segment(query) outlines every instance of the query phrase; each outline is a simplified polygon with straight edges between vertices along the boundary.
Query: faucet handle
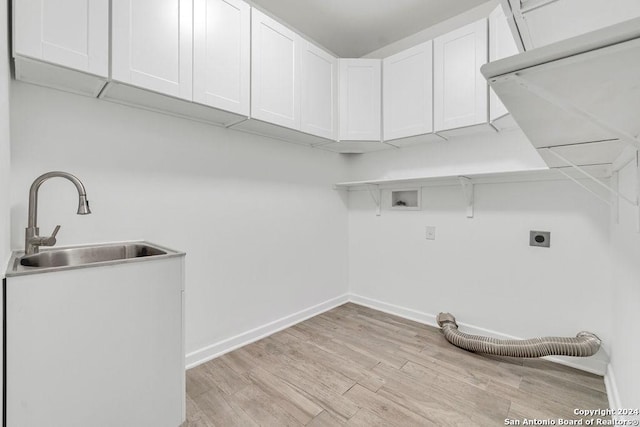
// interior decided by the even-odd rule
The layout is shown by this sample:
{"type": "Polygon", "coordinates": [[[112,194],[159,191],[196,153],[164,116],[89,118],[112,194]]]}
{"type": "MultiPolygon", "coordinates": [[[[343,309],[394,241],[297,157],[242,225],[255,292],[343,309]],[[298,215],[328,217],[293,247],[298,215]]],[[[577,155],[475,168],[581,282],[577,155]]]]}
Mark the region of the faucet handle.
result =
{"type": "Polygon", "coordinates": [[[56,236],[58,233],[61,227],[60,225],[57,225],[53,231],[51,236],[42,238],[41,246],[54,246],[56,243],[56,236]]]}

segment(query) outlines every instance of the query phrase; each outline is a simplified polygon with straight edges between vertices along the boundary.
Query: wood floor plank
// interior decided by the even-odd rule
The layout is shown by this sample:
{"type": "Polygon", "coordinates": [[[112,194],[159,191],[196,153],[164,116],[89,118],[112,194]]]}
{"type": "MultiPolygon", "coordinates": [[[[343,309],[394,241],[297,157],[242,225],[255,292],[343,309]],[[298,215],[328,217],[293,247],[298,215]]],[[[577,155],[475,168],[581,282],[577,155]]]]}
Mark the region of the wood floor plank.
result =
{"type": "Polygon", "coordinates": [[[429,420],[435,424],[442,427],[453,426],[470,427],[483,425],[474,421],[470,418],[459,412],[457,408],[453,408],[422,394],[416,394],[400,391],[401,387],[392,388],[391,386],[385,386],[376,393],[379,395],[388,399],[429,420]]]}
{"type": "Polygon", "coordinates": [[[281,379],[301,393],[310,400],[335,415],[341,419],[346,420],[356,413],[358,409],[353,403],[345,399],[333,389],[329,387],[307,372],[299,370],[297,366],[287,365],[284,360],[261,350],[259,346],[255,343],[234,351],[244,354],[244,357],[254,357],[255,363],[267,371],[281,379]]]}
{"type": "Polygon", "coordinates": [[[578,419],[572,414],[575,408],[607,408],[607,399],[602,378],[543,360],[508,358],[470,353],[447,343],[439,329],[365,307],[348,303],[187,371],[187,427],[246,426],[401,426],[475,426],[504,425],[504,419],[578,419]]]}
{"type": "Polygon", "coordinates": [[[331,339],[326,339],[321,341],[311,340],[305,341],[322,350],[348,360],[360,366],[364,369],[370,369],[377,365],[379,362],[378,358],[373,355],[361,351],[357,351],[351,348],[338,343],[331,339]]]}
{"type": "Polygon", "coordinates": [[[182,427],[213,427],[213,423],[209,419],[200,409],[190,396],[187,393],[186,400],[186,410],[187,418],[185,423],[183,423],[182,427]]]}
{"type": "Polygon", "coordinates": [[[274,401],[291,415],[303,424],[306,424],[324,410],[324,409],[310,400],[297,390],[286,382],[261,368],[255,367],[249,374],[249,378],[253,384],[259,388],[266,394],[270,396],[274,401]]]}
{"type": "Polygon", "coordinates": [[[216,388],[214,388],[194,398],[194,400],[198,407],[211,423],[215,426],[225,427],[228,426],[259,426],[240,406],[227,401],[223,396],[223,392],[216,388]]]}
{"type": "Polygon", "coordinates": [[[573,368],[555,363],[549,363],[548,361],[540,359],[523,359],[523,367],[522,372],[530,375],[545,376],[549,375],[563,379],[594,390],[599,392],[606,393],[605,387],[601,377],[597,375],[577,370],[573,368]]]}
{"type": "MultiPolygon", "coordinates": [[[[281,346],[284,350],[278,355],[288,367],[294,367],[308,376],[312,377],[326,386],[338,394],[342,394],[355,384],[355,380],[344,374],[328,366],[322,358],[308,357],[297,349],[291,346],[281,346]]],[[[271,339],[277,342],[274,337],[268,337],[264,341],[271,339]]]]}
{"type": "MultiPolygon", "coordinates": [[[[284,339],[283,344],[287,345],[290,350],[288,355],[303,359],[315,359],[324,369],[340,373],[354,382],[359,382],[374,392],[382,385],[383,380],[371,372],[368,368],[358,364],[357,362],[330,352],[326,351],[322,348],[308,343],[302,343],[296,340],[284,339]]],[[[286,338],[286,334],[277,334],[280,336],[273,338],[280,339],[286,338]]],[[[349,383],[349,388],[354,384],[349,383]]]]}
{"type": "MultiPolygon", "coordinates": [[[[432,362],[430,366],[452,374],[457,370],[464,370],[464,374],[470,378],[471,382],[475,382],[486,385],[489,380],[499,381],[513,387],[518,387],[521,382],[522,376],[521,372],[516,369],[509,369],[512,365],[505,363],[502,359],[490,358],[463,350],[448,344],[448,348],[435,350],[430,345],[421,351],[421,355],[426,356],[426,360],[432,362]]],[[[412,361],[425,365],[417,359],[412,359],[412,361]]]]}
{"type": "Polygon", "coordinates": [[[390,367],[381,365],[375,370],[385,377],[387,382],[378,393],[390,392],[400,397],[407,397],[406,404],[417,404],[419,408],[415,411],[426,411],[431,414],[435,423],[446,424],[452,421],[458,424],[464,425],[464,419],[469,420],[468,424],[487,425],[493,425],[508,414],[509,401],[498,397],[494,399],[485,396],[484,391],[454,379],[426,373],[412,369],[410,364],[406,369],[396,370],[390,367]],[[481,404],[482,408],[477,410],[481,404]]]}
{"type": "Polygon", "coordinates": [[[408,360],[395,354],[396,346],[391,345],[378,337],[363,334],[361,330],[344,328],[339,329],[333,327],[333,325],[317,317],[309,320],[309,326],[315,328],[323,330],[331,328],[331,339],[337,343],[357,351],[363,352],[368,355],[395,367],[400,368],[408,360]]]}
{"type": "Polygon", "coordinates": [[[226,364],[223,359],[218,358],[213,360],[206,364],[202,365],[204,373],[204,378],[207,379],[225,393],[231,395],[245,388],[251,384],[246,377],[237,373],[226,364]]]}
{"type": "Polygon", "coordinates": [[[558,399],[558,394],[540,394],[513,388],[500,383],[495,383],[491,382],[486,391],[487,393],[507,398],[511,401],[510,413],[517,409],[519,415],[531,418],[537,418],[541,415],[546,415],[542,418],[569,418],[572,414],[574,409],[583,407],[583,404],[578,401],[574,401],[569,406],[558,399]]]}
{"type": "Polygon", "coordinates": [[[377,415],[378,418],[387,421],[388,425],[401,426],[435,426],[436,424],[409,410],[393,402],[385,397],[371,391],[357,384],[343,395],[359,406],[377,415]]]}
{"type": "Polygon", "coordinates": [[[189,370],[186,376],[186,387],[187,395],[193,398],[202,394],[210,390],[215,386],[210,379],[206,374],[206,363],[193,368],[189,370]]]}
{"type": "Polygon", "coordinates": [[[389,427],[389,422],[385,419],[380,417],[375,413],[365,408],[361,408],[345,425],[351,427],[389,427]]]}
{"type": "Polygon", "coordinates": [[[334,416],[328,411],[323,411],[315,417],[308,423],[307,422],[307,427],[332,427],[345,425],[344,421],[334,416]]]}
{"type": "Polygon", "coordinates": [[[482,417],[482,420],[489,420],[493,423],[499,422],[507,416],[510,403],[509,399],[487,394],[485,391],[461,381],[457,381],[449,377],[437,374],[433,371],[413,362],[408,362],[401,370],[412,375],[423,379],[429,388],[434,391],[448,397],[458,405],[461,410],[474,416],[482,417]]]}
{"type": "Polygon", "coordinates": [[[528,375],[524,375],[520,388],[523,392],[542,396],[550,400],[554,400],[568,407],[572,406],[593,409],[608,407],[608,403],[606,399],[606,394],[592,390],[592,389],[554,377],[548,378],[542,378],[528,375]]]}
{"type": "Polygon", "coordinates": [[[304,424],[297,420],[276,403],[271,397],[255,386],[250,386],[235,394],[231,399],[239,405],[257,424],[262,426],[285,427],[290,427],[303,426],[304,424]]]}

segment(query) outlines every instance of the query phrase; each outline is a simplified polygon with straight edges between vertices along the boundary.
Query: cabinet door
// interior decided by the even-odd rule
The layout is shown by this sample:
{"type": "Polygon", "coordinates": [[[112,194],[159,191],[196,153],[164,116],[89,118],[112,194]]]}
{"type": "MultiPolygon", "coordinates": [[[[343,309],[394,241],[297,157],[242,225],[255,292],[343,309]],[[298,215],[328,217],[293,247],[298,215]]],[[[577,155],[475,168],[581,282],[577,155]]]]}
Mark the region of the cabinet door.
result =
{"type": "Polygon", "coordinates": [[[112,79],[164,94],[190,100],[192,99],[192,0],[112,0],[112,79]]]}
{"type": "MultiPolygon", "coordinates": [[[[498,6],[490,15],[489,20],[489,60],[490,62],[514,55],[519,53],[517,45],[507,21],[507,18],[503,11],[502,6],[498,6]]],[[[491,121],[508,114],[508,111],[492,89],[490,89],[490,117],[491,121]]]]}
{"type": "Polygon", "coordinates": [[[433,79],[432,40],[387,58],[383,60],[383,125],[384,140],[389,140],[433,132],[433,79]]]}
{"type": "Polygon", "coordinates": [[[250,36],[250,6],[239,0],[194,0],[194,43],[193,98],[196,102],[244,115],[249,116],[250,36]]]}
{"type": "Polygon", "coordinates": [[[337,92],[338,60],[334,57],[311,43],[304,41],[301,57],[301,130],[314,135],[330,139],[337,139],[337,92]]]}
{"type": "Polygon", "coordinates": [[[358,140],[379,141],[381,136],[381,61],[377,59],[340,59],[340,129],[339,140],[358,140]]]}
{"type": "Polygon", "coordinates": [[[14,0],[14,55],[24,56],[42,60],[107,78],[108,72],[109,0],[63,0],[59,1],[35,0],[14,0]]]}
{"type": "Polygon", "coordinates": [[[452,129],[488,122],[488,88],[487,83],[480,72],[480,67],[487,62],[487,20],[483,19],[434,39],[434,123],[436,131],[452,129]]]}
{"type": "Polygon", "coordinates": [[[251,111],[252,117],[289,128],[300,129],[299,60],[300,39],[297,34],[255,9],[252,9],[252,88],[251,111]]]}

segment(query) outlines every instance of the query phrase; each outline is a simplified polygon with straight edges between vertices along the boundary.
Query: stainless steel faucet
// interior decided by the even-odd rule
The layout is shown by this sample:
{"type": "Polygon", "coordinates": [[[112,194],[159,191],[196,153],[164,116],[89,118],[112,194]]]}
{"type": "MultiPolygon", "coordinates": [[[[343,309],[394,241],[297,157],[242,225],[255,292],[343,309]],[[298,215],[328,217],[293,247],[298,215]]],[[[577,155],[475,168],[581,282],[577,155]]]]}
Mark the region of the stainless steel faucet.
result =
{"type": "Polygon", "coordinates": [[[29,197],[28,220],[28,225],[25,232],[25,255],[38,254],[40,246],[54,246],[56,242],[56,236],[61,226],[57,224],[51,236],[47,237],[39,236],[39,229],[37,225],[37,213],[38,191],[41,185],[50,178],[59,177],[67,179],[73,183],[78,191],[79,199],[77,214],[82,215],[90,214],[89,202],[86,197],[86,191],[84,186],[78,178],[71,174],[59,171],[53,171],[44,174],[35,179],[30,188],[29,197]]]}

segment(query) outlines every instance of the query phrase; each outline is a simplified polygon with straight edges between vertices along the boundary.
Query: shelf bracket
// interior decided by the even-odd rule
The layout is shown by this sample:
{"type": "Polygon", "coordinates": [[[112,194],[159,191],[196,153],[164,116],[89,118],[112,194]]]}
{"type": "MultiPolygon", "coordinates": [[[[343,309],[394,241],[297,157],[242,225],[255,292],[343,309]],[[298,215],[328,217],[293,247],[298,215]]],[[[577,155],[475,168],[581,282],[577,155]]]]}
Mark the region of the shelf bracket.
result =
{"type": "MultiPolygon", "coordinates": [[[[557,158],[598,185],[614,195],[624,200],[632,206],[638,206],[638,196],[635,201],[621,194],[618,190],[611,187],[589,173],[579,166],[573,163],[558,153],[549,148],[545,148],[544,150],[557,158]]],[[[561,173],[576,183],[583,188],[599,198],[609,205],[611,205],[611,202],[602,196],[578,181],[578,180],[560,169],[556,169],[561,173]]]]}
{"type": "Polygon", "coordinates": [[[471,179],[463,176],[459,176],[458,178],[462,188],[464,195],[466,203],[466,208],[467,212],[466,214],[467,218],[474,218],[474,185],[471,179]]]}
{"type": "Polygon", "coordinates": [[[590,193],[603,202],[609,206],[612,206],[612,202],[584,184],[577,179],[561,169],[557,169],[559,173],[560,173],[573,182],[582,188],[586,191],[590,193]]]}
{"type": "Polygon", "coordinates": [[[376,207],[376,216],[381,216],[381,193],[380,186],[378,185],[367,185],[367,188],[372,199],[373,200],[376,207]]]}
{"type": "Polygon", "coordinates": [[[602,120],[596,116],[588,112],[572,103],[565,100],[557,96],[543,88],[529,81],[517,73],[504,77],[505,79],[511,79],[531,93],[544,100],[575,116],[585,119],[595,126],[612,134],[619,139],[633,146],[640,150],[640,140],[636,137],[602,120]]]}

